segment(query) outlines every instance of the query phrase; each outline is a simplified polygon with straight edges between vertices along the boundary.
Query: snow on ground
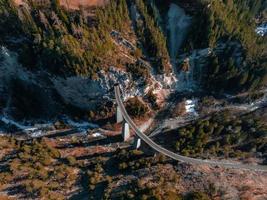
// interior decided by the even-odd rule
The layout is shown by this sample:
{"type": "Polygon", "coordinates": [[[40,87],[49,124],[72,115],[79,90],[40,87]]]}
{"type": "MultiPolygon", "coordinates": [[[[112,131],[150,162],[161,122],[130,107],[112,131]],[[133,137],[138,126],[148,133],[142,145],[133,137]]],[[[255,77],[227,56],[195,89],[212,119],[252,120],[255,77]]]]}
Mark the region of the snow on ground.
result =
{"type": "Polygon", "coordinates": [[[97,132],[95,133],[94,133],[90,136],[95,137],[102,137],[102,134],[97,132]]]}
{"type": "Polygon", "coordinates": [[[35,131],[31,133],[30,132],[31,137],[34,137],[32,138],[37,137],[41,137],[45,132],[41,130],[36,130],[38,131],[35,131]]]}
{"type": "Polygon", "coordinates": [[[257,27],[255,31],[258,35],[263,36],[267,35],[267,23],[265,23],[257,27]]]}
{"type": "Polygon", "coordinates": [[[185,105],[186,113],[188,114],[192,114],[196,116],[198,116],[198,114],[196,110],[196,108],[198,101],[197,99],[189,99],[185,101],[185,105]]]}

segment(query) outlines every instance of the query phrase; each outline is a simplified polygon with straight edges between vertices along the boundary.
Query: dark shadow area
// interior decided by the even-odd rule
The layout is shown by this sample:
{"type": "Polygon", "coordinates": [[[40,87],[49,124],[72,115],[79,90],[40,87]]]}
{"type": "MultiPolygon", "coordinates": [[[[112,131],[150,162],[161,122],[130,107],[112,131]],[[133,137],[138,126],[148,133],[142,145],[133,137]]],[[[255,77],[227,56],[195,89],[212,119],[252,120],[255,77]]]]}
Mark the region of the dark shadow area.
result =
{"type": "Polygon", "coordinates": [[[76,160],[85,160],[93,158],[98,156],[101,157],[112,157],[113,156],[115,152],[106,152],[104,153],[97,153],[89,155],[82,156],[76,157],[76,160]]]}
{"type": "Polygon", "coordinates": [[[27,194],[23,193],[24,189],[21,185],[17,185],[15,186],[9,187],[6,189],[5,190],[9,196],[14,196],[19,194],[20,196],[21,194],[21,198],[23,198],[27,199],[27,194]]]}

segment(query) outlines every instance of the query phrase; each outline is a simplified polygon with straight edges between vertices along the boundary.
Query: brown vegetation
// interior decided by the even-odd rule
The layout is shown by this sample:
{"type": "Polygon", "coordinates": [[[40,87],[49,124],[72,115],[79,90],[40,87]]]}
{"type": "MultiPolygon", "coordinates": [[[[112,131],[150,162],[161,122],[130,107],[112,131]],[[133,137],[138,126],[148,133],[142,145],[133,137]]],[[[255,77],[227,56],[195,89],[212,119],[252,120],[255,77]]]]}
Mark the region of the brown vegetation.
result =
{"type": "MultiPolygon", "coordinates": [[[[61,6],[62,6],[70,10],[77,10],[81,8],[81,7],[85,8],[89,7],[93,7],[106,5],[109,1],[110,0],[59,0],[61,6]]],[[[49,4],[51,0],[33,0],[34,3],[42,4],[46,2],[49,4]]],[[[15,4],[17,5],[21,5],[26,1],[24,0],[14,0],[15,4]]]]}
{"type": "Polygon", "coordinates": [[[86,7],[101,6],[105,5],[110,1],[108,0],[60,0],[60,4],[65,7],[69,9],[76,10],[82,7],[86,7]]]}

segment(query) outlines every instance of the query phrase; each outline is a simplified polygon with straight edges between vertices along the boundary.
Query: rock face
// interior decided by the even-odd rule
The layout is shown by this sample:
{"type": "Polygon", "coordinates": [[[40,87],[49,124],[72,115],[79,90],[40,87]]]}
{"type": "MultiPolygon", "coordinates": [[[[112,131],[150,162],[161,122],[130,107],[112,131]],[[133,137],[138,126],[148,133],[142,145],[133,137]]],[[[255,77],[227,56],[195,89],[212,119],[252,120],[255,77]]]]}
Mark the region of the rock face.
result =
{"type": "Polygon", "coordinates": [[[28,118],[40,118],[56,116],[67,113],[71,110],[76,109],[82,111],[98,110],[100,105],[105,105],[105,102],[112,102],[114,98],[114,94],[113,87],[115,83],[119,83],[123,91],[124,97],[125,99],[132,96],[143,95],[152,89],[157,93],[158,92],[165,88],[169,88],[175,80],[171,77],[164,76],[156,77],[151,76],[149,83],[145,83],[141,80],[133,81],[130,74],[122,70],[115,67],[111,67],[106,71],[100,71],[98,74],[99,79],[95,80],[86,77],[74,76],[65,78],[52,75],[44,71],[29,71],[20,65],[17,60],[17,55],[4,47],[1,47],[0,54],[0,91],[1,95],[0,100],[0,107],[2,115],[8,115],[17,117],[21,119],[28,118]]]}
{"type": "Polygon", "coordinates": [[[176,89],[180,91],[186,90],[190,90],[195,89],[194,75],[195,63],[195,58],[196,56],[194,52],[189,58],[184,59],[189,64],[187,65],[191,67],[186,70],[182,69],[183,70],[178,70],[177,62],[176,62],[178,54],[178,52],[182,45],[186,37],[188,30],[190,27],[192,19],[188,14],[187,16],[184,10],[184,9],[173,3],[172,3],[169,8],[167,17],[168,19],[168,23],[167,27],[169,39],[169,50],[172,64],[174,69],[174,73],[175,73],[178,80],[177,82],[176,89]]]}
{"type": "MultiPolygon", "coordinates": [[[[22,119],[50,118],[69,113],[86,112],[98,110],[107,103],[111,106],[114,99],[113,85],[118,82],[121,87],[125,99],[134,96],[143,96],[150,91],[157,96],[157,102],[164,103],[164,98],[168,95],[173,86],[176,81],[176,77],[172,74],[158,74],[152,70],[149,59],[144,58],[140,58],[143,62],[147,64],[150,71],[148,81],[141,77],[137,80],[132,77],[132,74],[127,72],[127,69],[121,69],[117,66],[111,66],[103,71],[97,73],[97,79],[93,80],[87,77],[75,76],[63,77],[51,74],[43,69],[38,68],[29,70],[18,62],[17,54],[4,47],[0,47],[0,115],[12,116],[22,119]]],[[[125,63],[134,63],[138,61],[130,54],[136,50],[136,46],[135,42],[139,42],[137,38],[132,37],[130,41],[125,39],[126,36],[114,30],[110,33],[116,47],[125,60],[125,63]]],[[[108,0],[94,1],[68,1],[68,7],[69,8],[86,4],[85,6],[101,6],[108,2],[108,0]]],[[[134,4],[132,4],[131,11],[133,26],[140,16],[134,4]]],[[[155,5],[153,7],[157,13],[157,21],[160,21],[160,15],[155,5]]],[[[26,3],[22,0],[16,0],[15,3],[19,5],[26,3]]],[[[67,1],[60,0],[60,3],[67,1]]],[[[125,33],[130,35],[135,33],[125,33]]],[[[41,1],[45,3],[50,1],[41,1]]]]}
{"type": "Polygon", "coordinates": [[[169,33],[169,43],[170,55],[171,59],[175,59],[180,48],[185,38],[188,31],[188,29],[191,23],[191,17],[185,14],[185,11],[177,5],[173,3],[170,6],[168,13],[168,24],[167,28],[169,33]]]}
{"type": "MultiPolygon", "coordinates": [[[[98,80],[93,80],[87,77],[73,76],[65,78],[52,75],[45,71],[30,71],[20,65],[17,60],[17,55],[4,47],[0,47],[0,110],[3,115],[15,115],[21,118],[39,118],[55,116],[67,113],[74,110],[79,111],[92,111],[97,110],[108,102],[112,102],[114,98],[113,85],[118,82],[121,87],[125,99],[134,96],[142,96],[151,91],[157,96],[157,102],[164,102],[164,99],[171,89],[175,89],[179,91],[194,90],[200,86],[202,70],[207,65],[211,51],[219,54],[225,50],[226,44],[220,44],[214,50],[209,48],[196,50],[186,54],[177,56],[179,50],[186,36],[189,27],[191,23],[191,17],[187,15],[184,10],[175,4],[171,4],[167,16],[168,22],[169,48],[174,74],[166,75],[167,74],[160,75],[155,73],[151,69],[148,81],[141,80],[133,80],[130,73],[126,72],[125,69],[120,69],[115,66],[110,66],[108,70],[98,72],[98,80]],[[178,64],[186,60],[187,64],[187,70],[180,70],[178,64]]],[[[131,12],[132,20],[136,21],[140,16],[136,9],[134,3],[131,7],[131,12]]],[[[242,56],[238,47],[234,53],[234,58],[238,63],[242,63],[242,56]]],[[[123,45],[129,45],[124,39],[119,36],[120,41],[124,41],[123,45]]],[[[118,36],[119,32],[113,31],[112,34],[118,36]]]]}
{"type": "Polygon", "coordinates": [[[39,72],[32,73],[23,68],[17,61],[17,55],[13,52],[9,51],[6,47],[1,47],[0,52],[0,100],[1,104],[0,105],[1,113],[4,115],[12,115],[16,114],[17,117],[22,118],[33,117],[38,118],[42,116],[46,116],[53,115],[59,112],[59,107],[57,103],[54,98],[56,98],[54,90],[49,86],[51,85],[49,75],[48,73],[37,71],[39,72]]]}
{"type": "Polygon", "coordinates": [[[129,96],[137,95],[138,91],[135,89],[130,90],[130,84],[131,77],[125,72],[115,68],[111,66],[108,72],[101,71],[98,73],[99,79],[94,80],[87,78],[79,77],[75,76],[66,78],[67,79],[56,77],[58,78],[53,79],[53,84],[58,93],[64,100],[65,103],[70,104],[79,108],[88,110],[92,109],[94,110],[96,106],[99,102],[112,99],[114,95],[113,88],[115,83],[119,83],[125,90],[125,94],[129,96]]]}

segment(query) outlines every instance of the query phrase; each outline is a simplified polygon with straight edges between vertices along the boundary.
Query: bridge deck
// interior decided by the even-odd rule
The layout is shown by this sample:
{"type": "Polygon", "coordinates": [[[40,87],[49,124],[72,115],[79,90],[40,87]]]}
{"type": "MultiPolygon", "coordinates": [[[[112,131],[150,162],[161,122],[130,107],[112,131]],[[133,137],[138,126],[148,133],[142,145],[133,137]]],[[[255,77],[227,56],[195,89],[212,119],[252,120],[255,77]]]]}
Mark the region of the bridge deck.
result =
{"type": "Polygon", "coordinates": [[[157,144],[150,138],[139,130],[138,128],[128,114],[124,106],[123,102],[121,98],[120,89],[119,85],[115,85],[114,90],[115,88],[115,93],[116,101],[122,113],[123,117],[125,120],[130,126],[134,131],[138,137],[139,137],[145,142],[152,148],[156,151],[166,156],[179,161],[188,163],[193,164],[206,164],[214,166],[218,166],[230,168],[244,169],[262,171],[267,171],[267,166],[265,165],[255,165],[237,164],[219,161],[204,160],[200,159],[192,158],[180,155],[170,151],[157,144]]]}

